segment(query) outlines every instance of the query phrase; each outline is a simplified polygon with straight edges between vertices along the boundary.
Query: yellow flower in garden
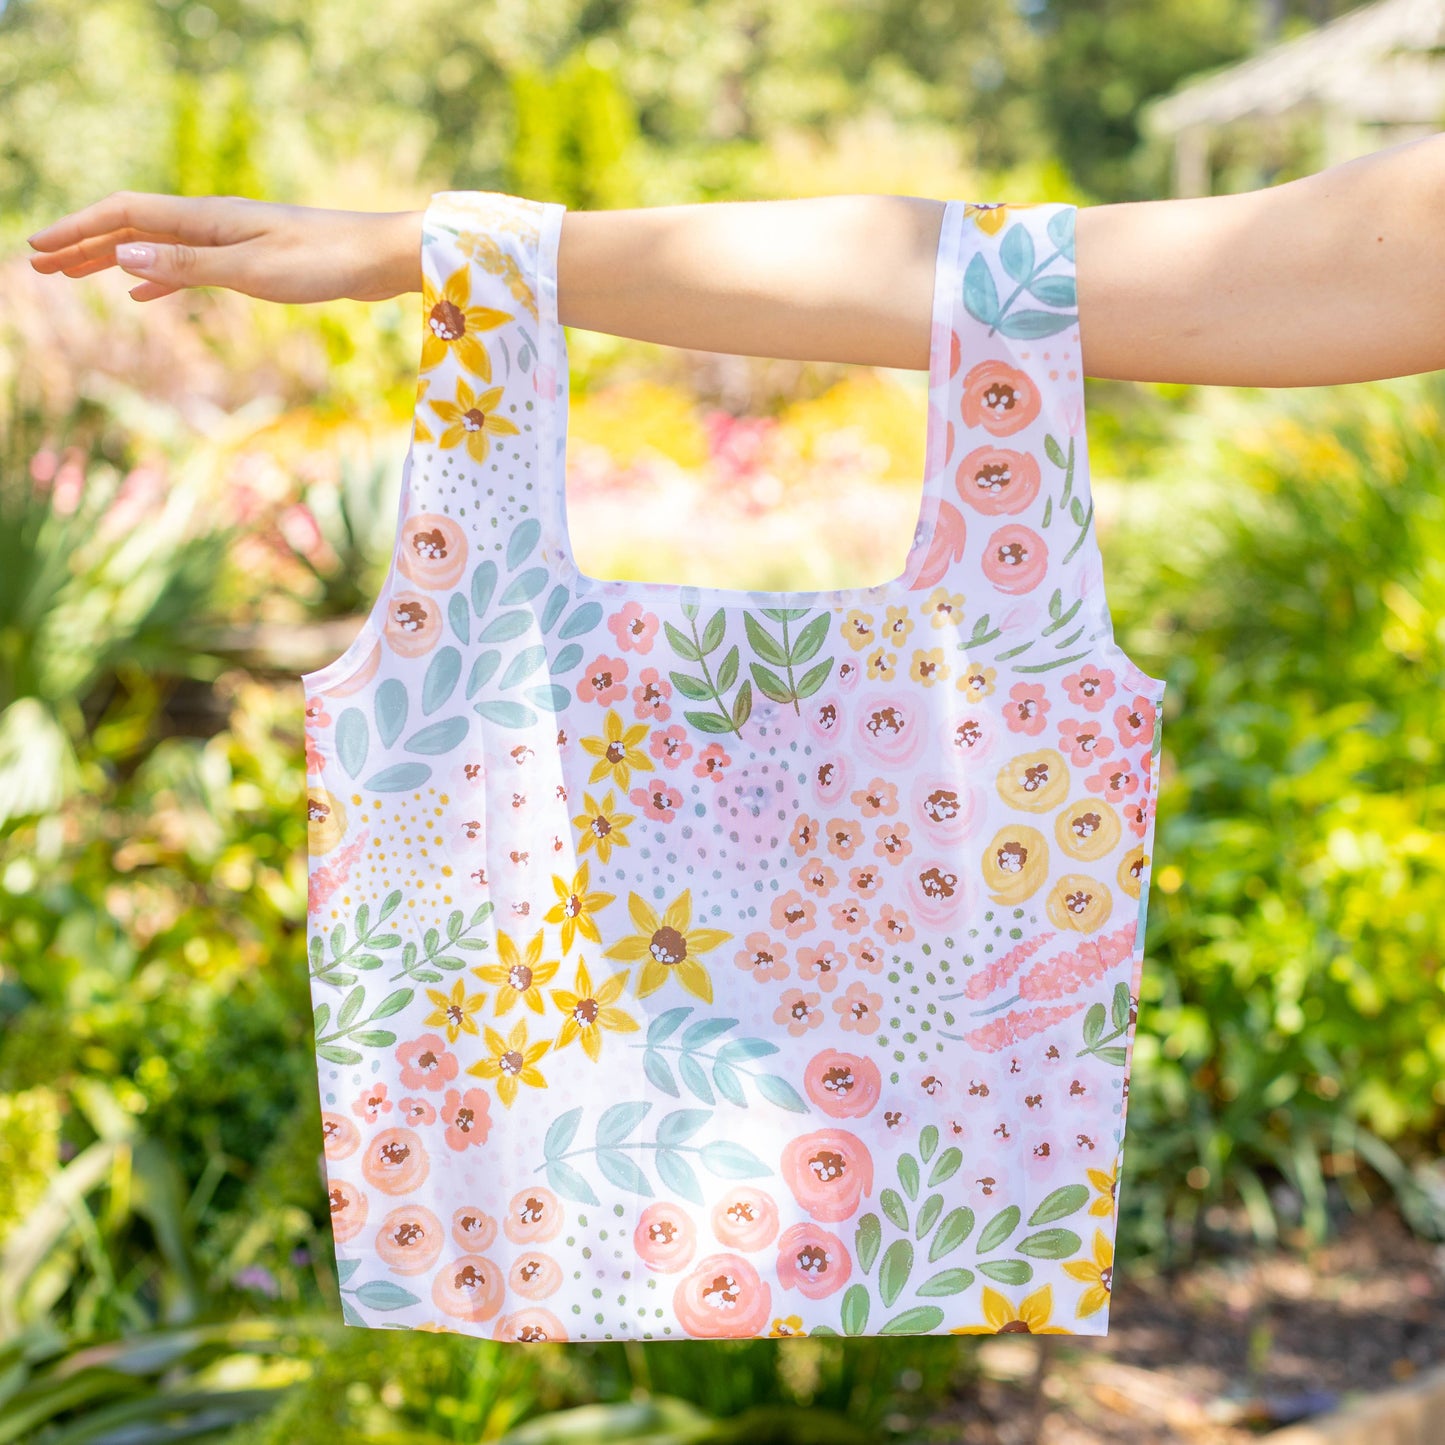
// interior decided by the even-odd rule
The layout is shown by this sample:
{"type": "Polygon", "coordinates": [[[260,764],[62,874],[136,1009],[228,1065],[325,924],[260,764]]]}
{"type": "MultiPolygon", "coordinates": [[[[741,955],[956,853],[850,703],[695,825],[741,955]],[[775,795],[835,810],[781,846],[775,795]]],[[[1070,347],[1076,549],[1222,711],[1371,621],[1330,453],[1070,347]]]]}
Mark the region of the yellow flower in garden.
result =
{"type": "Polygon", "coordinates": [[[647,734],[649,726],[643,721],[626,728],[615,709],[609,709],[604,719],[604,731],[601,737],[582,737],[579,742],[584,749],[598,758],[587,781],[595,782],[609,776],[621,787],[627,789],[633,767],[643,772],[655,770],[655,764],[638,745],[647,734]]]}
{"type": "Polygon", "coordinates": [[[891,605],[886,608],[886,622],[880,630],[880,638],[894,645],[900,645],[907,640],[915,625],[910,615],[907,605],[891,605]]]}
{"type": "Polygon", "coordinates": [[[995,691],[996,670],[992,667],[975,665],[965,662],[962,667],[956,685],[957,689],[964,693],[969,702],[978,702],[995,691]]]}
{"type": "Polygon", "coordinates": [[[639,1025],[631,1016],[613,1006],[624,989],[629,970],[624,969],[612,975],[594,990],[586,964],[579,960],[574,991],[552,990],[551,997],[566,1016],[556,1042],[559,1051],[580,1036],[583,1050],[595,1063],[600,1055],[602,1030],[625,1032],[638,1031],[639,1025]]]}
{"type": "Polygon", "coordinates": [[[1047,1323],[1052,1311],[1052,1296],[1051,1285],[1046,1284],[1024,1299],[1015,1313],[1010,1302],[1003,1294],[986,1285],[982,1291],[982,1301],[987,1324],[954,1328],[950,1334],[1000,1334],[1010,1327],[1009,1332],[1026,1332],[1034,1334],[1067,1334],[1071,1331],[1047,1323]]]}
{"type": "Polygon", "coordinates": [[[486,982],[500,986],[495,1006],[496,1016],[504,1015],[521,998],[539,1015],[545,1010],[539,986],[551,981],[560,964],[560,960],[541,961],[543,931],[538,930],[523,956],[507,933],[499,931],[496,937],[500,962],[484,966],[474,967],[471,971],[486,982]]]}
{"type": "Polygon", "coordinates": [[[601,804],[597,803],[590,792],[584,792],[584,812],[574,816],[571,821],[582,832],[577,845],[579,854],[595,845],[601,862],[608,863],[613,846],[631,846],[623,828],[635,819],[635,815],[615,813],[616,801],[615,793],[609,790],[601,804]]]}
{"type": "Polygon", "coordinates": [[[874,621],[872,615],[854,607],[848,611],[840,628],[843,637],[855,651],[860,650],[875,640],[874,621]]]}
{"type": "Polygon", "coordinates": [[[942,585],[935,587],[923,604],[924,611],[929,615],[932,626],[936,629],[960,626],[964,620],[963,610],[965,599],[962,593],[951,593],[942,585]]]}
{"type": "Polygon", "coordinates": [[[1095,1199],[1091,1204],[1088,1211],[1091,1215],[1108,1216],[1114,1214],[1118,1179],[1118,1158],[1108,1173],[1092,1168],[1087,1169],[1089,1180],[1100,1193],[1100,1197],[1095,1199]]]}
{"type": "Polygon", "coordinates": [[[896,670],[896,655],[880,647],[867,658],[867,674],[871,679],[888,681],[894,677],[896,670]]]}
{"type": "Polygon", "coordinates": [[[477,338],[477,332],[493,329],[513,319],[509,314],[489,307],[471,305],[471,266],[463,265],[449,275],[438,292],[429,276],[423,274],[422,307],[426,319],[420,365],[422,372],[439,365],[449,349],[467,369],[485,381],[491,381],[491,361],[486,349],[477,338]]]}
{"type": "Polygon", "coordinates": [[[479,1032],[472,1015],[480,1009],[486,998],[485,993],[466,994],[463,980],[457,979],[449,996],[438,990],[429,988],[425,991],[437,1008],[423,1020],[426,1025],[432,1027],[446,1027],[449,1042],[454,1043],[462,1031],[475,1035],[479,1032]]]}
{"type": "Polygon", "coordinates": [[[926,686],[932,686],[935,682],[948,678],[948,665],[945,660],[942,646],[929,649],[915,648],[910,673],[912,679],[926,686]]]}
{"type": "Polygon", "coordinates": [[[552,882],[559,901],[544,914],[544,921],[561,924],[563,954],[571,950],[575,935],[579,932],[592,941],[600,943],[601,939],[592,913],[614,900],[615,895],[599,892],[587,892],[590,863],[584,859],[570,884],[554,873],[552,882]]]}
{"type": "Polygon", "coordinates": [[[806,1335],[806,1331],[803,1327],[801,1317],[796,1315],[791,1315],[786,1317],[774,1318],[769,1334],[770,1338],[800,1337],[806,1335]]]}
{"type": "Polygon", "coordinates": [[[490,454],[492,436],[515,436],[520,434],[520,428],[494,410],[501,402],[503,388],[498,386],[482,392],[474,392],[465,380],[458,376],[454,401],[432,400],[429,405],[445,424],[438,444],[444,449],[456,448],[462,442],[473,460],[484,463],[490,454]]]}
{"type": "Polygon", "coordinates": [[[1072,1277],[1092,1285],[1080,1298],[1076,1313],[1080,1318],[1096,1312],[1106,1305],[1111,1293],[1114,1252],[1112,1246],[1101,1230],[1096,1229],[1094,1239],[1094,1259],[1067,1262],[1063,1266],[1064,1271],[1072,1277]]]}
{"type": "Polygon", "coordinates": [[[525,1020],[519,1020],[506,1040],[490,1027],[483,1029],[489,1056],[469,1066],[467,1072],[488,1080],[497,1080],[497,1093],[503,1104],[510,1108],[516,1098],[521,1084],[537,1088],[547,1088],[547,1082],[535,1065],[551,1046],[550,1040],[529,1044],[527,1040],[527,1026],[525,1020]]]}
{"type": "Polygon", "coordinates": [[[690,928],[691,906],[690,889],[685,889],[666,909],[660,918],[644,898],[635,892],[629,894],[629,911],[641,932],[629,936],[606,950],[606,956],[629,962],[642,961],[636,985],[636,996],[645,997],[664,985],[671,972],[687,991],[709,1003],[714,999],[711,981],[697,955],[730,939],[733,935],[716,928],[690,928]]]}

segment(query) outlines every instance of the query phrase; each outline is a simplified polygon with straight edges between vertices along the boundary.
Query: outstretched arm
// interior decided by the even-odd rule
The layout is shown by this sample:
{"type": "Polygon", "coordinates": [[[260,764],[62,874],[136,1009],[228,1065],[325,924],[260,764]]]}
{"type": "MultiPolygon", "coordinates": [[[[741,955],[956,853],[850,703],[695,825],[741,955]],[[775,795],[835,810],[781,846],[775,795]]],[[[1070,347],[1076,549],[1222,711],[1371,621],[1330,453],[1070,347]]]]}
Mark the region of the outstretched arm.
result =
{"type": "MultiPolygon", "coordinates": [[[[1436,216],[1445,188],[1444,134],[1407,142],[1288,183],[1231,195],[1080,207],[1076,227],[1076,269],[1083,369],[1091,377],[1222,385],[1307,387],[1445,369],[1445,235],[1436,216]]],[[[771,201],[723,202],[565,214],[558,256],[559,314],[564,325],[680,347],[742,354],[927,369],[934,266],[943,202],[904,196],[852,195],[771,201]]],[[[120,191],[35,233],[36,270],[79,277],[116,265],[117,242],[150,241],[159,259],[130,293],[144,301],[190,286],[219,285],[277,301],[376,300],[420,289],[420,212],[366,213],[314,209],[226,197],[189,198],[120,191]]]]}

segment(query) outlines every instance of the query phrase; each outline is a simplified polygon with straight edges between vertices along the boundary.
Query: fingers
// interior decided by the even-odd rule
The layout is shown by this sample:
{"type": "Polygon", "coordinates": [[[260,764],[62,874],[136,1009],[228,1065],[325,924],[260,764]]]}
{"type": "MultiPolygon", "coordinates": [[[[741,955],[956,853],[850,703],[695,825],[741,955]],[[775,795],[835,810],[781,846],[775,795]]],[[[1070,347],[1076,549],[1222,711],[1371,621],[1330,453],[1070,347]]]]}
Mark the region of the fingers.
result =
{"type": "Polygon", "coordinates": [[[236,207],[246,205],[241,198],[222,196],[193,197],[118,191],[39,230],[27,239],[33,248],[46,253],[87,252],[83,260],[94,254],[97,241],[109,237],[110,249],[118,239],[157,237],[201,245],[214,245],[235,239],[236,207]]]}

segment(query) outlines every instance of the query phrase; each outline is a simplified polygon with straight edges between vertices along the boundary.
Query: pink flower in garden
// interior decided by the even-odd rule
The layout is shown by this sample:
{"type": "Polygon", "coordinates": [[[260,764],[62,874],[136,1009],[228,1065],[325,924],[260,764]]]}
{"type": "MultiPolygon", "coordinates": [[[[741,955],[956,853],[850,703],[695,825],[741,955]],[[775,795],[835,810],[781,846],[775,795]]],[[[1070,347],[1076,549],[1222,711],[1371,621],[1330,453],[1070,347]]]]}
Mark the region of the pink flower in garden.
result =
{"type": "Polygon", "coordinates": [[[656,667],[646,667],[640,672],[638,685],[633,688],[634,715],[638,720],[654,719],[659,721],[666,720],[671,714],[670,699],[673,690],[671,682],[663,678],[656,667]]]}
{"type": "Polygon", "coordinates": [[[388,1113],[393,1109],[393,1103],[387,1096],[388,1086],[382,1082],[377,1082],[368,1087],[353,1103],[352,1108],[354,1113],[372,1123],[378,1122],[381,1115],[388,1113]]]}
{"type": "Polygon", "coordinates": [[[823,1022],[823,1014],[820,1007],[821,995],[815,992],[806,994],[798,988],[791,988],[783,993],[780,1004],[774,1011],[774,1021],[786,1026],[791,1036],[800,1037],[823,1022]]]}
{"type": "Polygon", "coordinates": [[[1101,723],[1074,718],[1061,721],[1059,725],[1059,746],[1073,766],[1082,767],[1094,759],[1104,759],[1111,755],[1115,746],[1114,739],[1102,735],[1101,723]]]}
{"type": "Polygon", "coordinates": [[[785,1289],[797,1289],[808,1299],[820,1299],[835,1293],[845,1285],[851,1273],[851,1259],[842,1241],[835,1235],[809,1221],[789,1227],[779,1239],[776,1269],[780,1286],[785,1289]]]}
{"type": "Polygon", "coordinates": [[[577,683],[577,694],[582,701],[595,701],[605,705],[617,701],[626,696],[627,688],[624,681],[628,673],[628,664],[621,658],[614,658],[601,654],[588,665],[583,676],[577,683]]]}
{"type": "Polygon", "coordinates": [[[754,930],[747,935],[746,946],[734,955],[735,964],[742,969],[751,971],[755,980],[760,983],[782,980],[787,977],[789,970],[784,958],[785,950],[783,946],[776,943],[764,931],[754,930]]]}
{"type": "Polygon", "coordinates": [[[1115,675],[1111,669],[1087,665],[1063,677],[1062,684],[1071,702],[1097,713],[1115,692],[1115,675]]]}
{"type": "Polygon", "coordinates": [[[607,618],[607,626],[616,638],[618,647],[624,651],[630,650],[645,654],[649,652],[660,625],[658,616],[646,611],[637,600],[630,600],[618,611],[607,618]]]}
{"type": "Polygon", "coordinates": [[[456,1089],[448,1089],[440,1111],[441,1117],[446,1124],[445,1141],[452,1150],[461,1151],[472,1145],[481,1145],[487,1138],[491,1128],[489,1096],[484,1089],[474,1087],[462,1092],[456,1089]]]}
{"type": "Polygon", "coordinates": [[[675,768],[693,753],[693,746],[682,724],[675,724],[665,729],[652,731],[648,740],[651,754],[662,761],[668,768],[675,768]]]}
{"type": "Polygon", "coordinates": [[[805,899],[796,888],[774,897],[770,910],[770,922],[773,927],[784,933],[787,938],[794,939],[810,931],[814,927],[815,907],[813,902],[805,899]]]}
{"type": "Polygon", "coordinates": [[[1044,730],[1046,715],[1051,706],[1042,683],[1018,682],[1010,688],[1010,705],[1003,709],[1003,715],[1010,731],[1035,737],[1044,730]]]}
{"type": "Polygon", "coordinates": [[[630,790],[628,797],[631,802],[644,810],[647,816],[655,821],[670,822],[675,818],[677,809],[683,805],[683,797],[679,790],[659,778],[645,785],[640,785],[630,790]]]}
{"type": "Polygon", "coordinates": [[[732,759],[719,742],[713,742],[703,748],[693,769],[694,774],[699,777],[711,778],[716,784],[723,780],[725,768],[730,765],[732,759]]]}
{"type": "Polygon", "coordinates": [[[853,982],[844,996],[833,1001],[833,1008],[840,1015],[841,1027],[846,1031],[855,1031],[861,1034],[870,1034],[876,1031],[880,1023],[879,1012],[882,1006],[882,996],[872,992],[861,982],[853,982]]]}
{"type": "Polygon", "coordinates": [[[460,1070],[458,1057],[449,1051],[440,1035],[426,1032],[415,1039],[402,1042],[396,1046],[395,1055],[401,1067],[400,1084],[409,1089],[423,1088],[434,1091],[444,1090],[460,1070]]]}

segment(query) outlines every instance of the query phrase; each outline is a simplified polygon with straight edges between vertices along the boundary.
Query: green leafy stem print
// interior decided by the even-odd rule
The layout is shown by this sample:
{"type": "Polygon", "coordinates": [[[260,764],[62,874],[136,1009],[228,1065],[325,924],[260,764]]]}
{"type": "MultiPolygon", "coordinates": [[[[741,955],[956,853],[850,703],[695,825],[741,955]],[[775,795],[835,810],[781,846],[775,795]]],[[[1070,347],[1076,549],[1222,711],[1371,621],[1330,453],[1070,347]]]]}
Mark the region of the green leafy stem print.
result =
{"type": "MultiPolygon", "coordinates": [[[[341,989],[351,988],[359,978],[353,970],[370,971],[384,966],[380,953],[402,946],[400,934],[379,931],[403,901],[403,891],[394,889],[383,901],[374,923],[371,918],[369,904],[363,903],[357,909],[351,925],[355,935],[348,944],[347,924],[338,921],[325,940],[318,934],[312,937],[308,948],[311,979],[341,989]]],[[[408,941],[403,950],[400,971],[390,977],[391,983],[407,976],[421,983],[436,983],[443,977],[439,969],[458,970],[466,965],[464,960],[441,952],[440,932],[433,927],[426,932],[419,958],[416,943],[408,941]]],[[[466,951],[482,951],[490,946],[486,938],[476,939],[466,937],[490,917],[494,907],[491,900],[481,903],[464,929],[462,910],[455,910],[447,921],[447,943],[466,951]]]]}
{"type": "Polygon", "coordinates": [[[384,1311],[402,1309],[420,1302],[419,1297],[391,1280],[370,1280],[354,1288],[348,1283],[362,1261],[355,1259],[346,1259],[338,1261],[338,1268],[343,1318],[347,1324],[365,1327],[367,1322],[347,1297],[354,1296],[356,1301],[371,1310],[384,1311]]]}
{"type": "Polygon", "coordinates": [[[330,1004],[324,1001],[316,1007],[314,1013],[315,1051],[319,1057],[338,1064],[349,1065],[361,1062],[363,1055],[356,1049],[343,1046],[339,1041],[343,1039],[363,1047],[388,1048],[396,1043],[394,1031],[372,1027],[378,1021],[396,1014],[409,1004],[414,994],[411,988],[398,989],[387,995],[367,1017],[360,1017],[366,1001],[366,988],[359,983],[348,993],[335,1017],[335,1028],[329,1033],[325,1030],[332,1021],[330,1004]]]}
{"type": "Polygon", "coordinates": [[[683,696],[694,701],[711,701],[718,711],[684,710],[684,717],[702,731],[716,734],[731,731],[741,737],[741,727],[751,713],[752,695],[751,684],[746,678],[740,683],[730,705],[724,697],[738,677],[739,650],[736,644],[729,648],[714,677],[706,658],[722,644],[726,626],[726,609],[720,607],[709,620],[699,636],[696,622],[697,606],[695,602],[683,601],[680,606],[690,625],[691,637],[669,621],[664,623],[667,638],[678,656],[701,665],[702,677],[670,670],[669,675],[674,685],[683,696]]]}
{"type": "Polygon", "coordinates": [[[1132,1013],[1132,1002],[1128,985],[1121,981],[1115,985],[1109,1016],[1114,1026],[1113,1032],[1105,1036],[1106,1013],[1103,1003],[1096,1002],[1086,1011],[1083,1026],[1084,1047],[1077,1052],[1076,1057],[1092,1054],[1105,1063],[1122,1067],[1126,1062],[1126,1047],[1112,1042],[1127,1035],[1132,1013]]]}
{"type": "Polygon", "coordinates": [[[790,644],[787,624],[806,615],[806,609],[761,608],[761,616],[781,624],[781,640],[777,639],[750,613],[744,613],[745,628],[750,644],[763,661],[750,663],[751,674],[760,691],[775,702],[793,705],[795,713],[800,713],[799,700],[810,696],[820,688],[832,668],[833,658],[829,657],[812,667],[797,680],[793,671],[818,653],[827,634],[832,617],[828,612],[821,613],[803,627],[790,644]],[[772,668],[781,668],[786,676],[779,676],[772,668]]]}
{"type": "Polygon", "coordinates": [[[655,1189],[641,1162],[630,1157],[628,1150],[650,1155],[659,1180],[668,1191],[700,1205],[705,1200],[690,1155],[716,1178],[747,1179],[767,1176],[774,1172],[747,1148],[729,1139],[699,1144],[689,1142],[714,1116],[708,1109],[679,1109],[662,1116],[652,1139],[631,1138],[653,1107],[648,1101],[614,1104],[599,1116],[593,1146],[569,1149],[577,1133],[584,1110],[580,1106],[559,1116],[549,1128],[543,1144],[544,1160],[536,1172],[545,1172],[547,1183],[560,1196],[575,1202],[597,1205],[600,1198],[585,1175],[567,1160],[593,1154],[598,1171],[614,1187],[646,1197],[655,1197],[655,1189]]]}
{"type": "MultiPolygon", "coordinates": [[[[1061,510],[1066,509],[1079,530],[1076,539],[1062,560],[1068,562],[1082,543],[1093,515],[1093,502],[1091,497],[1088,509],[1084,508],[1078,497],[1071,497],[1076,457],[1076,438],[1070,436],[1067,457],[1063,452],[1056,438],[1051,433],[1045,435],[1045,450],[1050,460],[1064,471],[1064,486],[1060,501],[1061,510]]],[[[1046,501],[1041,526],[1048,528],[1054,500],[1050,496],[1046,501]]]]}
{"type": "Polygon", "coordinates": [[[690,1005],[669,1010],[650,1021],[644,1042],[630,1047],[644,1049],[643,1072],[653,1086],[674,1098],[681,1097],[677,1077],[702,1104],[714,1105],[717,1095],[738,1107],[749,1107],[742,1080],[747,1079],[765,1101],[793,1113],[807,1113],[807,1104],[783,1076],[748,1068],[750,1062],[778,1053],[778,1046],[764,1039],[744,1037],[728,1041],[709,1054],[704,1048],[737,1025],[737,1019],[706,1017],[690,1025],[676,1042],[668,1042],[694,1009],[690,1005]],[[675,1053],[676,1079],[667,1056],[675,1053]]]}
{"type": "MultiPolygon", "coordinates": [[[[939,1152],[939,1130],[930,1124],[921,1131],[917,1155],[906,1151],[896,1163],[899,1188],[882,1187],[878,1203],[883,1217],[871,1212],[861,1217],[855,1233],[855,1254],[860,1270],[873,1281],[853,1283],[842,1296],[840,1322],[843,1335],[861,1335],[866,1331],[875,1298],[885,1310],[893,1310],[910,1290],[913,1301],[956,1295],[970,1288],[978,1274],[1008,1286],[1028,1283],[1034,1268],[1025,1258],[980,1259],[1013,1239],[1022,1214],[1018,1205],[1008,1205],[987,1222],[974,1245],[973,1268],[948,1262],[974,1233],[975,1214],[965,1205],[945,1211],[945,1196],[936,1188],[954,1176],[963,1164],[963,1153],[953,1145],[939,1152]]],[[[1051,1259],[1065,1258],[1080,1251],[1080,1236],[1065,1228],[1039,1228],[1076,1212],[1088,1202],[1089,1190],[1083,1185],[1066,1185],[1048,1195],[1028,1219],[1034,1231],[1012,1244],[1012,1253],[1051,1259]]],[[[946,1316],[938,1305],[913,1302],[879,1326],[878,1334],[911,1334],[936,1330],[946,1316]]],[[[823,1326],[812,1333],[838,1333],[823,1326]]]]}
{"type": "Polygon", "coordinates": [[[964,273],[963,298],[968,313],[994,331],[1016,339],[1037,339],[1053,335],[1077,323],[1077,292],[1073,273],[1042,274],[1060,256],[1073,263],[1075,250],[1074,207],[1057,209],[1046,221],[1046,232],[1055,249],[1037,261],[1033,236],[1024,216],[1007,223],[998,248],[998,258],[1004,272],[1016,285],[1011,294],[1000,303],[994,277],[984,250],[975,251],[964,273]],[[1022,309],[1009,313],[1015,301],[1024,293],[1041,304],[1061,310],[1022,309]]]}

